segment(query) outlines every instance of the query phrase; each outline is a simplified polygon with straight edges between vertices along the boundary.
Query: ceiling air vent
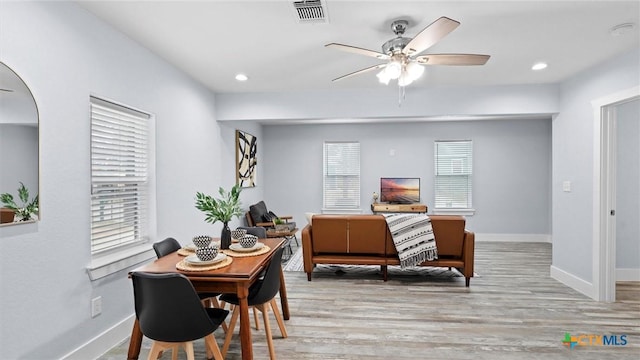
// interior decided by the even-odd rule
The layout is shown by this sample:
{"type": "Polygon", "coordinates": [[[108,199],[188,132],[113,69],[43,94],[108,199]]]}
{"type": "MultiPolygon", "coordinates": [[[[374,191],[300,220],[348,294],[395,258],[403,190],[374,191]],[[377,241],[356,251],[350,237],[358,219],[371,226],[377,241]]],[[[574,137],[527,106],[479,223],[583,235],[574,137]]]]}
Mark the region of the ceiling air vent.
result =
{"type": "Polygon", "coordinates": [[[323,4],[321,0],[307,0],[303,1],[294,1],[293,6],[296,16],[297,21],[300,23],[323,23],[327,22],[327,13],[325,5],[323,4]]]}

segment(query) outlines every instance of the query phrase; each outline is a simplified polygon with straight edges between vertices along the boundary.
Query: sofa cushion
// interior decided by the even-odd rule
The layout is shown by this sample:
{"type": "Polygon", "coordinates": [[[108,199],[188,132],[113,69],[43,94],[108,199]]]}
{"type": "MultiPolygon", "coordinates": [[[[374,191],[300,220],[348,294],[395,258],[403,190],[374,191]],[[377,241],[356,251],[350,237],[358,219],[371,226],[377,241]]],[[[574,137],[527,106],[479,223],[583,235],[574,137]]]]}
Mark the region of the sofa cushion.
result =
{"type": "Polygon", "coordinates": [[[382,215],[314,215],[311,230],[314,239],[313,250],[314,254],[335,254],[339,253],[357,255],[366,255],[385,256],[385,241],[388,233],[386,221],[382,215]]]}
{"type": "Polygon", "coordinates": [[[313,224],[311,228],[313,239],[314,237],[313,250],[314,254],[321,254],[348,253],[347,236],[347,230],[348,222],[347,217],[335,215],[317,215],[313,217],[313,224]]]}
{"type": "Polygon", "coordinates": [[[464,234],[465,230],[465,217],[454,215],[430,215],[431,220],[439,256],[453,256],[458,257],[462,256],[464,234]]]}

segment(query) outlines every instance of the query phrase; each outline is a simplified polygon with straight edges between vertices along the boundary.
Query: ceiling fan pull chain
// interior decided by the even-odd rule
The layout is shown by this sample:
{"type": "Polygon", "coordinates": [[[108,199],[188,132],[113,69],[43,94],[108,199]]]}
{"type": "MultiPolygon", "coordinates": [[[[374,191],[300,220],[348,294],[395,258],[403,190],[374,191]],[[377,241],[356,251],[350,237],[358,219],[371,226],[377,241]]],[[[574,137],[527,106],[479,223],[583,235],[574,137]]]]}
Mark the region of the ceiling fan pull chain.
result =
{"type": "Polygon", "coordinates": [[[399,84],[398,89],[399,93],[398,94],[398,106],[401,107],[402,102],[405,98],[405,86],[400,86],[399,84]]]}

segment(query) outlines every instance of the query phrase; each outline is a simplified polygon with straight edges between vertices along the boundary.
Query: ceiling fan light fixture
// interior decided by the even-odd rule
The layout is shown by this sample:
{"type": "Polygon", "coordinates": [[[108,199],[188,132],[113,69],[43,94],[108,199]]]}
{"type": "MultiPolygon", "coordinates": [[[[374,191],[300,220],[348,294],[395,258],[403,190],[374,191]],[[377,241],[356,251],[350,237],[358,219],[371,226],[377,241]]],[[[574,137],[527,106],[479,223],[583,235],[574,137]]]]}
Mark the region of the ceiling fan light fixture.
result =
{"type": "Polygon", "coordinates": [[[248,80],[248,76],[244,74],[240,73],[235,76],[235,79],[238,81],[243,82],[248,80]]]}
{"type": "Polygon", "coordinates": [[[421,65],[419,63],[411,61],[406,67],[406,71],[413,81],[414,81],[421,77],[425,70],[425,68],[421,65]]]}
{"type": "Polygon", "coordinates": [[[404,71],[400,76],[398,79],[398,86],[403,87],[410,85],[414,80],[408,72],[404,71]]]}
{"type": "Polygon", "coordinates": [[[394,80],[399,78],[402,72],[402,65],[399,61],[393,60],[387,64],[384,71],[389,78],[394,80]]]}
{"type": "Polygon", "coordinates": [[[388,85],[391,79],[387,74],[386,69],[386,67],[379,72],[376,75],[380,83],[385,84],[383,85],[388,85]]]}

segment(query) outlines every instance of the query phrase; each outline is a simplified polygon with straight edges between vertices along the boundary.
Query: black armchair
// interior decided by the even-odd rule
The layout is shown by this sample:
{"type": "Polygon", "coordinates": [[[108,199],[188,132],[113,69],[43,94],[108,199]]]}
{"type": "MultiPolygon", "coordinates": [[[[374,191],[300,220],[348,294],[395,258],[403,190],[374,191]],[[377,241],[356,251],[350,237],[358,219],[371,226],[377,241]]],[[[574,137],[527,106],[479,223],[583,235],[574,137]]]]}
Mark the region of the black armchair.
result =
{"type": "Polygon", "coordinates": [[[184,275],[175,273],[165,274],[138,272],[132,272],[131,276],[133,284],[135,304],[135,311],[142,333],[154,341],[148,359],[156,359],[161,352],[168,349],[173,349],[173,358],[177,358],[177,352],[180,345],[184,347],[187,354],[187,359],[194,360],[193,341],[204,337],[208,359],[212,356],[217,360],[223,360],[222,355],[213,334],[216,329],[223,323],[229,312],[219,308],[204,308],[192,284],[184,275]]]}
{"type": "Polygon", "coordinates": [[[268,228],[273,228],[274,226],[273,220],[277,218],[284,221],[290,231],[296,228],[296,223],[292,221],[292,216],[279,216],[272,212],[268,210],[264,201],[261,201],[251,206],[250,205],[249,210],[246,214],[247,225],[251,227],[252,226],[260,226],[268,228]]]}

